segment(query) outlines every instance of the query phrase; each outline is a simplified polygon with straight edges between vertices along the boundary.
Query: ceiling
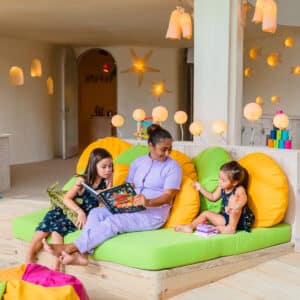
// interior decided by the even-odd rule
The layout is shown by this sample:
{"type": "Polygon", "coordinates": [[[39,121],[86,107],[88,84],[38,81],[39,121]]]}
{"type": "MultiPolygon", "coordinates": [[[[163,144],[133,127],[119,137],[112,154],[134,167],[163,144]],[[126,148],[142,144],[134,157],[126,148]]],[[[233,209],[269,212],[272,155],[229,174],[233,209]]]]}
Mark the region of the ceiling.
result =
{"type": "MultiPolygon", "coordinates": [[[[165,39],[170,13],[180,2],[179,0],[24,0],[1,0],[0,19],[0,36],[28,39],[60,44],[67,44],[87,46],[95,45],[99,46],[126,45],[161,47],[177,47],[184,48],[193,46],[193,40],[170,41],[165,39]]],[[[277,0],[278,6],[278,22],[289,27],[284,26],[284,30],[291,29],[291,26],[300,26],[300,19],[297,15],[300,10],[300,0],[277,0]]],[[[261,34],[260,26],[246,26],[246,35],[253,36],[261,34]]],[[[181,0],[190,13],[193,0],[181,0]]],[[[255,4],[255,0],[249,0],[250,3],[255,4]]],[[[279,31],[283,29],[279,26],[279,31]]]]}

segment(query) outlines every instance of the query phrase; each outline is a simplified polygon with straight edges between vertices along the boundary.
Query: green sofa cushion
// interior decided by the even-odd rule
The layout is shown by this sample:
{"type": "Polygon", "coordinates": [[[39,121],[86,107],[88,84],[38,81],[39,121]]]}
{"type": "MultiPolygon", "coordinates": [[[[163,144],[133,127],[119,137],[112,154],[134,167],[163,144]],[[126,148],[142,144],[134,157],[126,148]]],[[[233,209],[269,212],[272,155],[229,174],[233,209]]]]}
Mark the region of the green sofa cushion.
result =
{"type": "MultiPolygon", "coordinates": [[[[149,270],[157,270],[187,265],[196,263],[224,256],[234,255],[264,248],[290,241],[291,235],[291,229],[289,224],[280,224],[271,228],[255,228],[249,233],[242,231],[232,235],[217,235],[212,237],[206,238],[191,234],[176,232],[171,229],[165,229],[121,234],[108,240],[96,248],[93,257],[94,259],[112,262],[132,267],[149,270]]],[[[43,217],[48,210],[44,209],[13,219],[13,235],[19,239],[30,241],[33,234],[38,223],[43,217]]],[[[77,231],[69,234],[65,238],[65,243],[72,242],[81,232],[77,231]]]]}
{"type": "MultiPolygon", "coordinates": [[[[224,149],[220,147],[210,147],[201,152],[196,156],[193,159],[197,172],[198,176],[198,181],[204,188],[210,192],[213,192],[217,188],[219,180],[219,172],[220,168],[223,164],[232,160],[230,154],[224,149]]],[[[215,202],[209,201],[208,199],[201,195],[200,199],[201,203],[200,207],[200,211],[209,210],[218,213],[220,212],[222,204],[223,203],[219,200],[215,202]]]]}
{"type": "Polygon", "coordinates": [[[117,156],[114,162],[116,164],[123,164],[130,165],[137,157],[145,155],[150,152],[148,146],[144,145],[136,145],[134,146],[129,148],[117,156]]]}

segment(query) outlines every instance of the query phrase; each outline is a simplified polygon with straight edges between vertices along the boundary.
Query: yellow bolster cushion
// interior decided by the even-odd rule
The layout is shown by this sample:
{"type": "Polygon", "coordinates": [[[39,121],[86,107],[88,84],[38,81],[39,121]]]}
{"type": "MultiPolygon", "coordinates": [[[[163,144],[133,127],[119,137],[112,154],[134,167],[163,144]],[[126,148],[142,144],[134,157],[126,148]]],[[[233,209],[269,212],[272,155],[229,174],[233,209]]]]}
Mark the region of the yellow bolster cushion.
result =
{"type": "Polygon", "coordinates": [[[125,182],[129,169],[129,165],[125,164],[115,164],[114,167],[113,182],[113,186],[119,185],[125,182]]]}
{"type": "Polygon", "coordinates": [[[249,173],[248,195],[249,197],[248,202],[251,209],[252,209],[255,216],[255,222],[252,227],[271,227],[283,221],[288,205],[288,184],[286,176],[279,165],[269,156],[263,153],[258,152],[249,154],[242,158],[239,162],[249,173]]]}

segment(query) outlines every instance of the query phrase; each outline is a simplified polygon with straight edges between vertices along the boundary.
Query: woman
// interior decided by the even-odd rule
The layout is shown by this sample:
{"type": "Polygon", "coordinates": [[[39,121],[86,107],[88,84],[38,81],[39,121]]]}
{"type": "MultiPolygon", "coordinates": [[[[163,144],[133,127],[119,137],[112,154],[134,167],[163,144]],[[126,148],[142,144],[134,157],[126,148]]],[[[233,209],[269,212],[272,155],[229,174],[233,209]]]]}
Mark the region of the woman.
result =
{"type": "Polygon", "coordinates": [[[91,211],[81,234],[73,243],[67,244],[49,244],[43,239],[44,249],[53,255],[59,257],[63,264],[69,264],[84,265],[88,264],[87,255],[93,253],[94,248],[108,239],[120,233],[127,232],[141,231],[158,229],[163,226],[169,215],[173,200],[180,187],[182,176],[182,172],[178,163],[169,157],[172,149],[172,138],[169,132],[158,125],[153,125],[148,128],[149,139],[148,140],[149,154],[138,158],[131,164],[127,181],[133,184],[137,193],[134,199],[134,205],[144,205],[146,210],[139,212],[132,213],[112,214],[104,207],[100,208],[95,208],[91,211]]]}

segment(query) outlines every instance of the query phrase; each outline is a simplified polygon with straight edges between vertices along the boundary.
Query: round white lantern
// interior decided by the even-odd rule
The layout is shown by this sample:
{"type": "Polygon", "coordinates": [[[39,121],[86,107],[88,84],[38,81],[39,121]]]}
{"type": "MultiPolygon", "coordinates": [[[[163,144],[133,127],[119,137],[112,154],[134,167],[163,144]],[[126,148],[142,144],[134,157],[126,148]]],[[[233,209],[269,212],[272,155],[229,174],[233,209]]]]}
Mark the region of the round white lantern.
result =
{"type": "Polygon", "coordinates": [[[227,125],[225,121],[219,120],[217,120],[213,122],[212,127],[212,131],[216,134],[222,135],[227,129],[227,125]]]}
{"type": "Polygon", "coordinates": [[[163,106],[156,106],[158,107],[154,107],[152,111],[153,123],[161,123],[167,120],[168,116],[168,110],[163,106]]]}
{"type": "Polygon", "coordinates": [[[175,112],[174,116],[174,120],[176,124],[180,124],[181,125],[187,122],[188,117],[186,112],[182,111],[178,111],[176,112],[175,112]]]}
{"type": "Polygon", "coordinates": [[[273,122],[274,126],[282,130],[286,129],[288,127],[289,123],[289,119],[287,115],[283,113],[279,113],[281,114],[276,114],[273,119],[273,122]]]}
{"type": "Polygon", "coordinates": [[[133,116],[133,119],[138,122],[140,122],[144,120],[146,116],[146,114],[144,110],[142,109],[135,109],[132,116],[133,116]]]}
{"type": "Polygon", "coordinates": [[[197,121],[194,121],[196,122],[191,123],[189,127],[189,130],[191,134],[195,136],[199,136],[203,131],[204,127],[203,129],[203,124],[201,122],[197,121]]]}
{"type": "Polygon", "coordinates": [[[243,113],[245,118],[250,121],[257,121],[262,115],[262,107],[258,104],[253,102],[245,105],[243,113]]]}
{"type": "Polygon", "coordinates": [[[111,120],[111,122],[113,126],[119,128],[117,127],[122,127],[124,123],[124,119],[122,115],[117,114],[113,116],[111,120]]]}

